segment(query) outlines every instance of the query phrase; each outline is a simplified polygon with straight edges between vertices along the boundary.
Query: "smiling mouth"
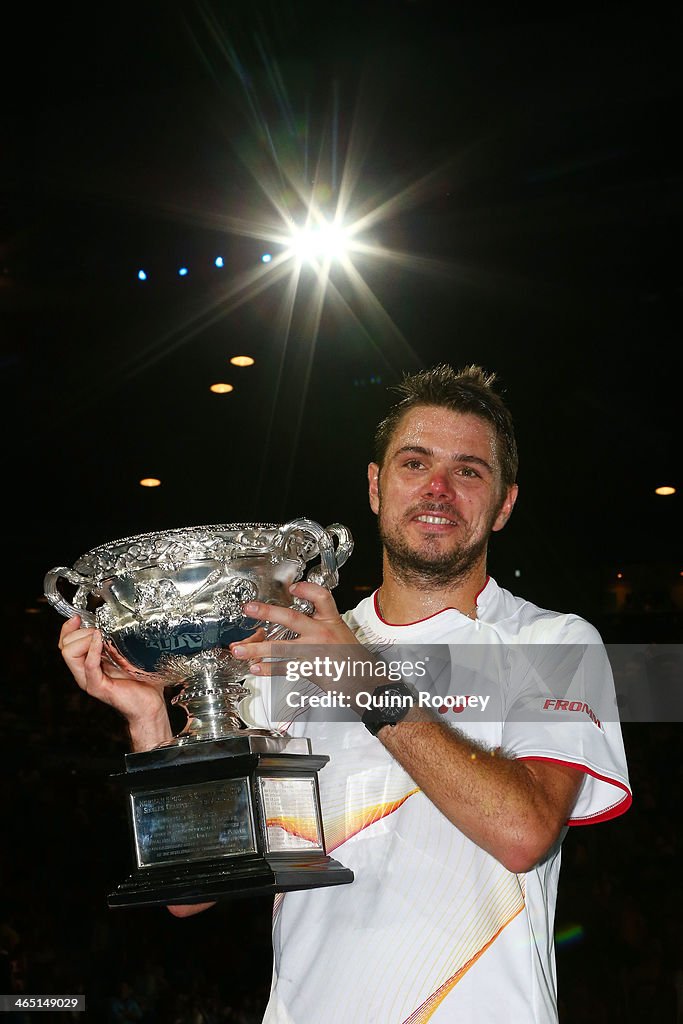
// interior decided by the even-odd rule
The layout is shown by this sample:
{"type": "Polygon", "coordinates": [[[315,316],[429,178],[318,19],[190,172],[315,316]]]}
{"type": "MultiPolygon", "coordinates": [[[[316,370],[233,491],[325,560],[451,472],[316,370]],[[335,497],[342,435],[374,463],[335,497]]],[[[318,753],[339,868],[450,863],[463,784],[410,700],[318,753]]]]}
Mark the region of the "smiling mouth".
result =
{"type": "Polygon", "coordinates": [[[456,525],[452,519],[441,516],[429,514],[422,514],[415,517],[415,521],[426,523],[432,525],[456,525]]]}

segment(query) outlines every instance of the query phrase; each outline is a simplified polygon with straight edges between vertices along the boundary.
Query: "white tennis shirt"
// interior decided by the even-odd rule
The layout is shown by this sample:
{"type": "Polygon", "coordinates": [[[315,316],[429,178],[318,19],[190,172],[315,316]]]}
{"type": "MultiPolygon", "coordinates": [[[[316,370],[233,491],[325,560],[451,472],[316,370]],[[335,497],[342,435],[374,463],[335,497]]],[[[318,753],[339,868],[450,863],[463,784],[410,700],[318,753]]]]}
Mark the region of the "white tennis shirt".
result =
{"type": "MultiPolygon", "coordinates": [[[[310,721],[304,715],[289,725],[289,734],[310,736],[314,750],[331,758],[318,774],[327,851],[355,873],[351,884],[277,895],[274,906],[272,991],[263,1024],[501,1024],[550,1024],[558,1020],[553,930],[562,836],[543,861],[525,874],[513,874],[450,823],[360,721],[310,721]]],[[[417,623],[393,627],[379,617],[373,595],[343,617],[365,645],[383,648],[385,659],[395,650],[421,652],[438,663],[439,651],[446,654],[443,665],[434,667],[439,693],[471,694],[477,685],[488,694],[487,708],[448,709],[443,720],[472,738],[516,758],[539,758],[575,766],[585,773],[570,825],[602,821],[626,811],[631,795],[610,665],[598,632],[581,617],[543,610],[505,591],[490,578],[478,597],[476,621],[450,608],[417,623]],[[480,665],[477,684],[471,664],[480,665]]],[[[269,709],[259,696],[250,706],[251,717],[262,722],[269,709]]]]}

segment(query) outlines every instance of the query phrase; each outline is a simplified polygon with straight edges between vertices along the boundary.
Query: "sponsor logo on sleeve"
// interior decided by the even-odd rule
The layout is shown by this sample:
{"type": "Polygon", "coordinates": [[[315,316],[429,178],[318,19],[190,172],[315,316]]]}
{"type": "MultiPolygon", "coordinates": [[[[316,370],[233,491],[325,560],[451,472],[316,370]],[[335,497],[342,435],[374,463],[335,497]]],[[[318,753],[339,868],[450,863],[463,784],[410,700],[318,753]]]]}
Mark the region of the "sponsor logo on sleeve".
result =
{"type": "Polygon", "coordinates": [[[590,706],[585,702],[576,700],[572,701],[565,699],[549,698],[544,701],[543,708],[544,711],[564,712],[569,712],[573,713],[580,712],[587,714],[597,727],[602,729],[602,724],[590,706]]]}

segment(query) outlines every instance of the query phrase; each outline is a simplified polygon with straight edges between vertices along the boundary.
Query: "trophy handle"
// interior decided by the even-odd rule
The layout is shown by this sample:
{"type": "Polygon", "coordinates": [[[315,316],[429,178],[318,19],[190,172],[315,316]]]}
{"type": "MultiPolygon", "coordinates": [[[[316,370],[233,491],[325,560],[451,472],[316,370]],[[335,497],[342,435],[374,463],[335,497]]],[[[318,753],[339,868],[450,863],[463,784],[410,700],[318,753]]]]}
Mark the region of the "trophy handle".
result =
{"type": "Polygon", "coordinates": [[[315,541],[320,560],[320,564],[309,569],[306,575],[307,580],[318,583],[332,590],[339,582],[338,568],[346,562],[353,549],[353,538],[345,526],[335,523],[325,529],[319,524],[307,518],[300,518],[291,521],[279,528],[278,537],[275,542],[276,546],[283,548],[289,535],[295,531],[308,536],[315,541]],[[334,542],[335,538],[337,542],[336,549],[334,542]]]}
{"type": "Polygon", "coordinates": [[[336,568],[341,567],[348,559],[353,551],[354,545],[353,537],[348,529],[340,523],[334,523],[329,525],[326,529],[327,534],[331,534],[337,538],[337,545],[334,551],[334,555],[336,563],[336,568]]]}
{"type": "Polygon", "coordinates": [[[57,581],[62,578],[68,582],[78,587],[90,587],[91,581],[88,577],[83,576],[74,570],[66,567],[55,567],[47,572],[44,579],[44,594],[49,603],[61,614],[68,619],[77,614],[81,619],[82,625],[89,627],[97,625],[94,614],[84,609],[76,608],[65,599],[57,587],[57,581]]]}

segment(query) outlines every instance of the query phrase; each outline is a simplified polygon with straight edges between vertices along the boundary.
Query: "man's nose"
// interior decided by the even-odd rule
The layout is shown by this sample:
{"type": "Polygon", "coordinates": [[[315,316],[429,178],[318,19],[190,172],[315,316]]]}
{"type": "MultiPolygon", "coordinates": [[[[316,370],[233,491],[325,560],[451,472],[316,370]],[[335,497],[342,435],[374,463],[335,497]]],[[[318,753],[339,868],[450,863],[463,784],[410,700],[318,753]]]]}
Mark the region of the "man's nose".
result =
{"type": "Polygon", "coordinates": [[[438,468],[433,468],[429,474],[425,482],[425,493],[433,498],[449,498],[453,496],[454,492],[453,484],[449,473],[445,470],[438,468]]]}

